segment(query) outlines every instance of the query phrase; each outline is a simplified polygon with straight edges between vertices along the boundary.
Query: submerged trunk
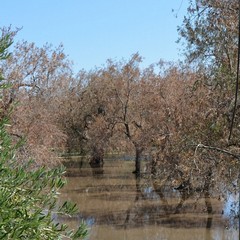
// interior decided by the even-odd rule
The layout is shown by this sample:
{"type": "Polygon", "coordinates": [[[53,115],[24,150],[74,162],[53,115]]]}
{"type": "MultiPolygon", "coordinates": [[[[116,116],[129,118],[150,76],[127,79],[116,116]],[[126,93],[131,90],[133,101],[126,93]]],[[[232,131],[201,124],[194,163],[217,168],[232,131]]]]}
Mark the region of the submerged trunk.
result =
{"type": "Polygon", "coordinates": [[[207,222],[206,227],[208,229],[212,227],[212,219],[213,209],[211,201],[210,193],[210,189],[212,174],[212,169],[210,168],[206,177],[205,183],[204,186],[204,190],[205,202],[208,214],[207,222]]]}
{"type": "Polygon", "coordinates": [[[94,146],[92,150],[91,158],[89,162],[90,166],[93,168],[102,168],[103,166],[103,162],[104,152],[103,148],[99,148],[95,146],[94,146]]]}
{"type": "Polygon", "coordinates": [[[135,152],[136,150],[135,155],[136,153],[135,158],[135,171],[133,173],[137,174],[135,175],[140,175],[141,171],[141,156],[143,149],[144,148],[139,147],[135,147],[135,152]]]}

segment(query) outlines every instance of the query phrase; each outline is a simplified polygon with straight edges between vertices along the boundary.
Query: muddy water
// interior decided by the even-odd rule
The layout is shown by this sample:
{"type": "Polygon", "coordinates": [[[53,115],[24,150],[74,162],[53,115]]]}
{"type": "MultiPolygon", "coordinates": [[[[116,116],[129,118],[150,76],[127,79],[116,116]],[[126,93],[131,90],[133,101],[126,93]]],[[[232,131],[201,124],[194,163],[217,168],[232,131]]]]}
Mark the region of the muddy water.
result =
{"type": "Polygon", "coordinates": [[[210,240],[214,239],[218,240],[235,240],[239,239],[239,233],[237,227],[231,224],[230,216],[226,214],[229,203],[224,202],[221,198],[210,198],[203,194],[189,194],[173,189],[169,186],[162,186],[160,182],[144,177],[136,179],[134,175],[131,173],[134,168],[134,162],[114,160],[105,162],[103,171],[92,169],[84,162],[78,165],[68,169],[68,175],[67,179],[68,183],[61,193],[61,201],[69,200],[77,203],[79,211],[73,218],[59,218],[60,221],[65,220],[73,229],[83,220],[86,222],[90,230],[89,239],[100,240],[143,240],[155,240],[184,240],[203,239],[210,240]]]}

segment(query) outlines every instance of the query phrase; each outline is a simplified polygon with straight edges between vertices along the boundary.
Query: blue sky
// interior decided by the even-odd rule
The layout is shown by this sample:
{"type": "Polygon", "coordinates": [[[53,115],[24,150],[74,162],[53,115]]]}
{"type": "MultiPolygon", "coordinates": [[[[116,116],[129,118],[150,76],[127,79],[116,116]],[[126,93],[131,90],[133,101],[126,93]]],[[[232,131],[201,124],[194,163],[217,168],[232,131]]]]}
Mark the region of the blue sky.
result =
{"type": "Polygon", "coordinates": [[[178,37],[177,26],[181,24],[184,15],[186,11],[188,0],[20,0],[2,1],[1,8],[0,27],[12,25],[14,27],[23,27],[15,39],[15,41],[24,39],[29,42],[35,42],[37,46],[41,46],[47,42],[57,46],[62,42],[65,48],[65,52],[69,57],[69,59],[74,61],[76,71],[82,69],[90,70],[96,66],[100,67],[110,58],[116,60],[125,59],[129,59],[132,54],[137,52],[144,57],[144,66],[155,63],[162,59],[170,61],[178,60],[181,46],[175,43],[178,37]],[[174,14],[171,9],[175,10],[174,14]]]}

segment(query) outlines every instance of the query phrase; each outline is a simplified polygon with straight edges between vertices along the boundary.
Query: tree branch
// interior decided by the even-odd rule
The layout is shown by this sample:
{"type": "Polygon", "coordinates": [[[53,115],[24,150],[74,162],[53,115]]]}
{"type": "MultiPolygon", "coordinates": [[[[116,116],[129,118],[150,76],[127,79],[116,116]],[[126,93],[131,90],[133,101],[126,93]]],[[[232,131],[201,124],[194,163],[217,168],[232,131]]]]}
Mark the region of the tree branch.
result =
{"type": "MultiPolygon", "coordinates": [[[[240,155],[236,154],[220,148],[211,146],[207,146],[202,144],[198,144],[196,147],[196,150],[199,148],[202,148],[216,151],[226,154],[227,154],[239,160],[240,160],[240,155]]],[[[196,153],[196,151],[194,152],[196,153]]]]}

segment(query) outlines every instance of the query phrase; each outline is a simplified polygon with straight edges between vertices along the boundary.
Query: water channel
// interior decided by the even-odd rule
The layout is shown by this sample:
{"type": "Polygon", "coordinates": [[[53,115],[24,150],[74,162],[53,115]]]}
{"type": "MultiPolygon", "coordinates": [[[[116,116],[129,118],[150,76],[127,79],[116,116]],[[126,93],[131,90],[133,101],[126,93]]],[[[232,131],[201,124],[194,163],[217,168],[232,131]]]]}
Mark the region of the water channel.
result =
{"type": "Polygon", "coordinates": [[[234,210],[238,196],[229,196],[228,201],[215,197],[207,197],[203,193],[200,197],[193,194],[189,195],[186,193],[174,189],[169,186],[163,186],[158,183],[157,179],[153,180],[147,177],[136,178],[132,171],[134,168],[134,161],[114,160],[105,160],[103,170],[96,169],[92,169],[86,161],[82,161],[67,168],[67,184],[61,193],[61,201],[69,200],[76,203],[80,211],[73,218],[66,217],[57,219],[66,222],[74,229],[83,219],[89,227],[89,240],[156,240],[191,240],[195,239],[218,240],[235,240],[239,239],[238,219],[231,219],[231,214],[234,210]]]}

